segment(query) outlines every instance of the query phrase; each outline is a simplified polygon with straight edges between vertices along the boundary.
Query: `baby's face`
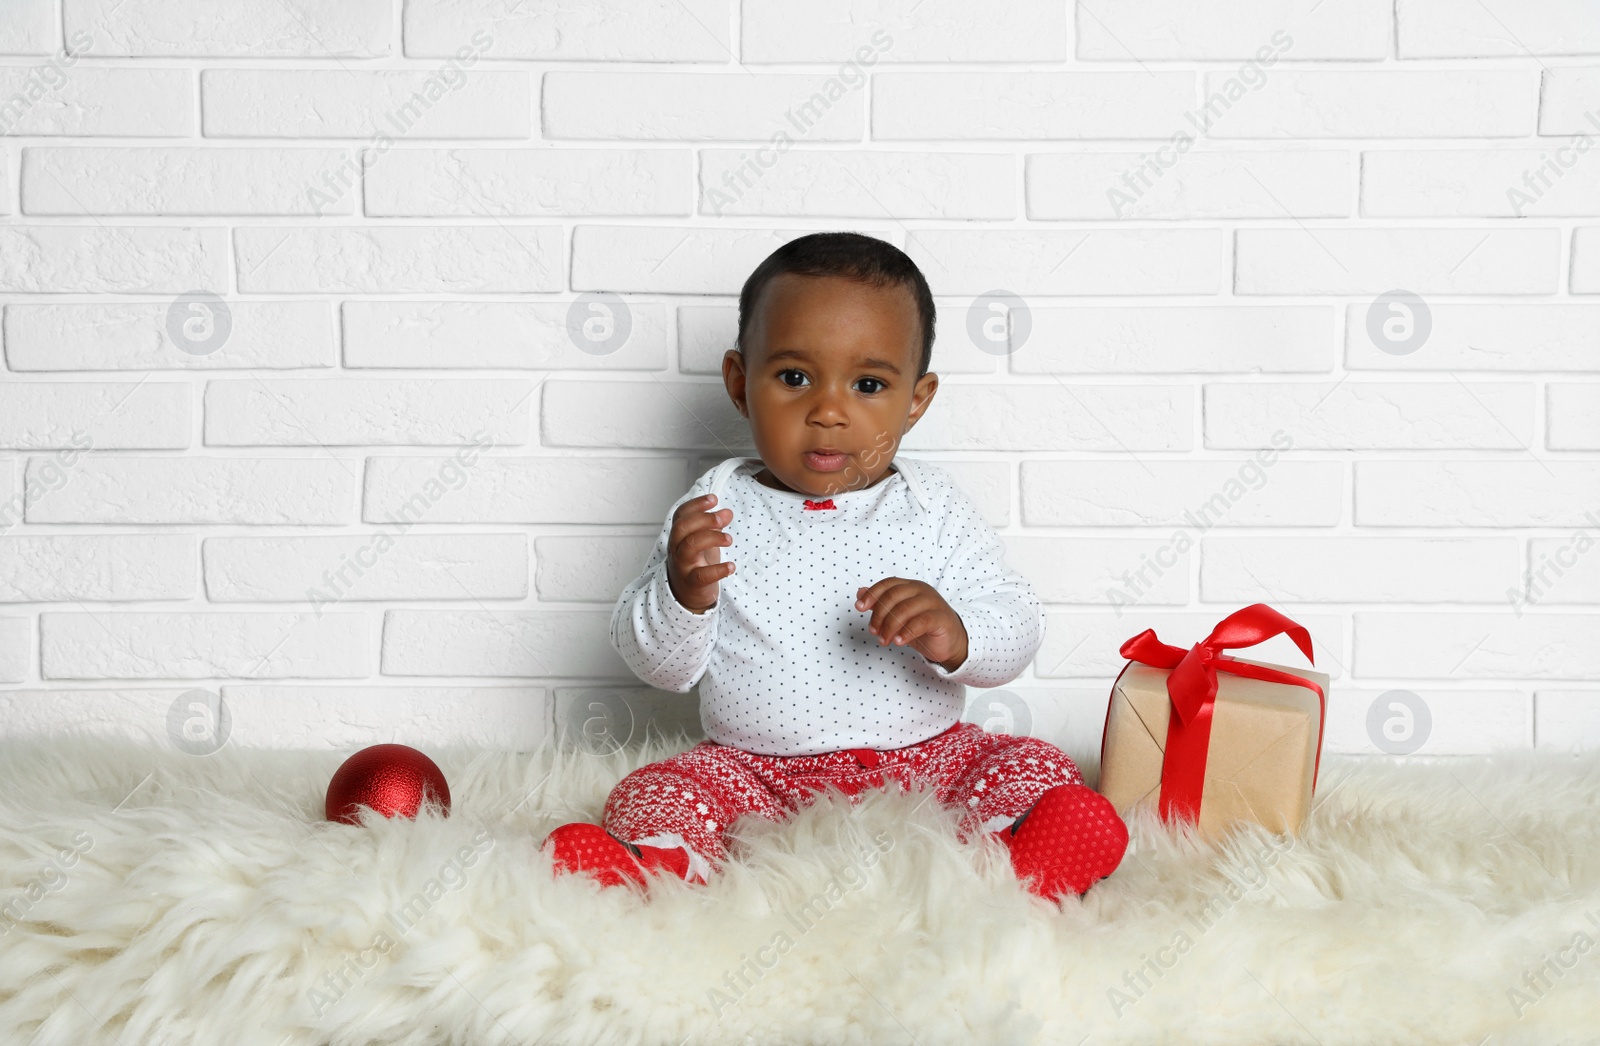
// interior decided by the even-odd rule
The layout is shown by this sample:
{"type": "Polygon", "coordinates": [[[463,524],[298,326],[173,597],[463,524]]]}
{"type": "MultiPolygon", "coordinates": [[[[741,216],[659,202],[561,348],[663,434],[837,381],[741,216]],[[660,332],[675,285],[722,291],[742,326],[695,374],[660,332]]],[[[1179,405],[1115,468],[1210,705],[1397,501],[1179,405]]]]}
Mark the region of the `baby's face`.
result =
{"type": "Polygon", "coordinates": [[[878,288],[837,277],[802,277],[786,274],[773,279],[763,291],[745,335],[746,356],[733,349],[724,356],[724,378],[731,398],[750,422],[755,446],[769,473],[790,490],[823,497],[873,485],[884,476],[903,436],[926,410],[939,384],[935,374],[917,375],[921,354],[921,327],[911,290],[896,286],[878,288]]]}

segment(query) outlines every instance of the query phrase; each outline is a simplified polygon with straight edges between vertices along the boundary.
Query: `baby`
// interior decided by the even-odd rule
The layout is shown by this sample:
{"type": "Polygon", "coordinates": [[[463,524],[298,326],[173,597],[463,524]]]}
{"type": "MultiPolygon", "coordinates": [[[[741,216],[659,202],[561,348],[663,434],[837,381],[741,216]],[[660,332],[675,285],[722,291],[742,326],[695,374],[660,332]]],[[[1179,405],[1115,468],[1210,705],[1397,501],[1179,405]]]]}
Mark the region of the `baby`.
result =
{"type": "Polygon", "coordinates": [[[643,571],[622,593],[611,620],[611,639],[630,668],[648,685],[679,693],[700,685],[700,714],[708,741],[627,774],[608,795],[601,825],[574,822],[555,829],[543,844],[558,871],[583,872],[606,884],[644,883],[647,871],[666,871],[703,884],[727,855],[724,834],[744,814],[779,819],[830,787],[852,798],[869,786],[931,787],[939,803],[960,809],[959,836],[996,832],[1027,888],[1046,898],[1081,893],[1118,866],[1129,838],[1124,823],[1059,748],[1034,738],[991,733],[962,720],[965,686],[996,687],[1014,680],[1032,660],[1044,636],[1044,609],[1029,583],[1006,565],[1000,540],[941,469],[896,455],[902,436],[929,410],[939,383],[930,366],[936,312],[928,284],[908,255],[884,241],[853,233],[818,233],[787,242],[759,265],[741,289],[737,346],[722,359],[725,388],[750,425],[759,458],[731,458],[704,474],[673,507],[643,571]]]}

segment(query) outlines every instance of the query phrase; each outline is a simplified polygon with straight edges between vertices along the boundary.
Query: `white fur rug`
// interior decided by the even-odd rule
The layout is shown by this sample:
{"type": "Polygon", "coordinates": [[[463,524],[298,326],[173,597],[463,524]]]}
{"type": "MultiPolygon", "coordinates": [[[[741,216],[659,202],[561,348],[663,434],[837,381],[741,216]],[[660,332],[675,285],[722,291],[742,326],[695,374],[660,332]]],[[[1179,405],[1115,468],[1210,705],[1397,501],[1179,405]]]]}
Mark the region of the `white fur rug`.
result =
{"type": "Polygon", "coordinates": [[[1021,890],[997,842],[956,843],[953,816],[921,795],[871,794],[857,807],[826,799],[783,826],[747,819],[738,830],[742,857],[707,889],[661,880],[648,900],[573,877],[555,878],[536,845],[556,823],[598,816],[607,789],[628,769],[688,746],[677,739],[610,756],[546,749],[533,754],[435,752],[456,800],[453,816],[351,827],[319,823],[324,787],[340,755],[229,750],[204,758],[81,739],[0,744],[0,1042],[249,1045],[397,1043],[1112,1043],[1563,1043],[1600,1039],[1600,763],[1595,756],[1520,755],[1412,765],[1327,758],[1317,811],[1296,842],[1250,833],[1217,850],[1136,820],[1134,849],[1118,873],[1060,911],[1021,890]]]}

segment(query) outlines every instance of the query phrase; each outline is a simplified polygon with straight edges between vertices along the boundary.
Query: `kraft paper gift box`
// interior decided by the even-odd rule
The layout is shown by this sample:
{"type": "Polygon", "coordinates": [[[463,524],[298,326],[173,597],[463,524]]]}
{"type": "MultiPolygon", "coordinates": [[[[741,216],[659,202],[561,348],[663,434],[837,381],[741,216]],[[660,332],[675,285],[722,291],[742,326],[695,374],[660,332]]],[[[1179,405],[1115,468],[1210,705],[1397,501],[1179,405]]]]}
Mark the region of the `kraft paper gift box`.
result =
{"type": "Polygon", "coordinates": [[[1295,834],[1310,810],[1320,758],[1328,676],[1318,671],[1274,665],[1221,653],[1224,649],[1255,645],[1277,634],[1287,634],[1312,662],[1309,632],[1265,604],[1254,604],[1224,618],[1207,638],[1187,651],[1161,643],[1152,629],[1130,639],[1120,650],[1130,660],[1113,684],[1102,746],[1100,789],[1122,815],[1142,804],[1156,805],[1164,819],[1193,821],[1202,836],[1216,840],[1241,821],[1254,821],[1276,832],[1295,834]]]}

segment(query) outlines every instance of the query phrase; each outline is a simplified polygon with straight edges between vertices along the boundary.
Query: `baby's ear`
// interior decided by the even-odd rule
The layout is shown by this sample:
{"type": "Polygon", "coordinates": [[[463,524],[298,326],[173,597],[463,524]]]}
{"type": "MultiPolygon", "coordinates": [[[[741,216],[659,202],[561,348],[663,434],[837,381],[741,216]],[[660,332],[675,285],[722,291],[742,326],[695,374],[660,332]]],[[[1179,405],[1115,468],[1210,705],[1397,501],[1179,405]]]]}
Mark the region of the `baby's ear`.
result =
{"type": "Polygon", "coordinates": [[[743,354],[738,348],[726,350],[723,359],[722,371],[725,387],[732,401],[742,416],[748,418],[748,413],[745,400],[746,384],[745,361],[743,354]]]}

